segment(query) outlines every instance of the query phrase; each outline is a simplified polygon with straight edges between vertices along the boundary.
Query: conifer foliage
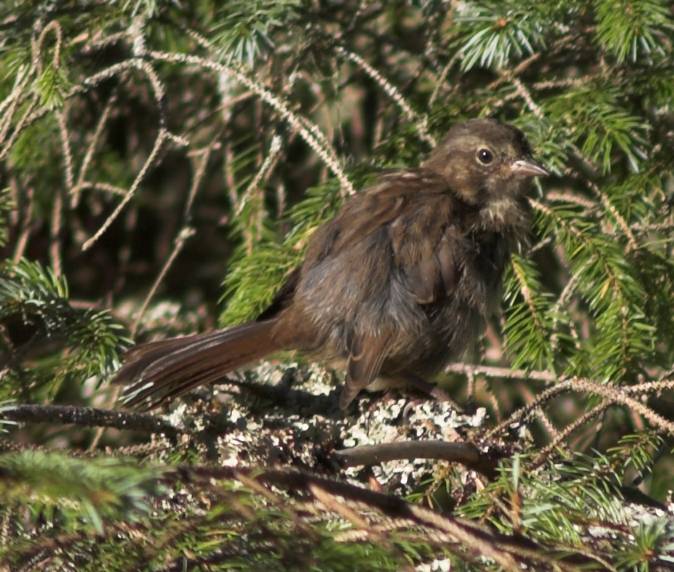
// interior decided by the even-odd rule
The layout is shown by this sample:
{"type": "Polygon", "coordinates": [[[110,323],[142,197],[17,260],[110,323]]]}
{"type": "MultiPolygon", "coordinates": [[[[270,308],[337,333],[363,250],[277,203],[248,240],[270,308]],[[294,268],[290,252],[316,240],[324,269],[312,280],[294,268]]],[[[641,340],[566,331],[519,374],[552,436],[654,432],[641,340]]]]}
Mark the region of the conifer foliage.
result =
{"type": "Polygon", "coordinates": [[[674,6],[666,0],[342,0],[251,0],[176,2],[145,0],[7,0],[0,7],[0,432],[0,566],[12,570],[404,570],[665,570],[674,568],[674,455],[674,261],[674,6]],[[345,418],[335,413],[331,374],[289,355],[187,397],[164,412],[122,412],[109,381],[130,344],[244,322],[263,310],[300,259],[311,233],[384,168],[416,165],[455,121],[490,115],[519,126],[553,176],[535,185],[531,244],[513,256],[505,278],[501,308],[480,343],[439,379],[466,412],[437,414],[415,427],[417,401],[408,397],[364,398],[357,413],[345,418]]]}

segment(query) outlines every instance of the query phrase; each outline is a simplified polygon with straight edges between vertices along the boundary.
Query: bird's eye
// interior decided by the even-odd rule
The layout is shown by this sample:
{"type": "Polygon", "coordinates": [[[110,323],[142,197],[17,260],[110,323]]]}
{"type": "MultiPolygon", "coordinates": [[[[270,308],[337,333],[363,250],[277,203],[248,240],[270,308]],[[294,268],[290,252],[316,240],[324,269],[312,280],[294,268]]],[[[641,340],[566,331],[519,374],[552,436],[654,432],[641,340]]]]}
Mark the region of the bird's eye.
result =
{"type": "Polygon", "coordinates": [[[489,149],[485,148],[478,149],[477,156],[478,160],[483,164],[486,165],[490,164],[494,158],[493,153],[489,149]]]}

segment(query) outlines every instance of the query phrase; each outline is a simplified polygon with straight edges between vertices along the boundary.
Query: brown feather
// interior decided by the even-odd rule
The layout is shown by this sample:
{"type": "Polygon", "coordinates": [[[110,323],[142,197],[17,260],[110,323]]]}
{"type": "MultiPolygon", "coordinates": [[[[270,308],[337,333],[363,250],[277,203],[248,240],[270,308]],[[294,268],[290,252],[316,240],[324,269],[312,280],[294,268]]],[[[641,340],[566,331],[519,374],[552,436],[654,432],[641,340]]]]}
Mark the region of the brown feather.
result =
{"type": "Polygon", "coordinates": [[[273,339],[272,333],[275,320],[255,322],[221,331],[171,340],[166,344],[155,341],[147,351],[141,349],[134,354],[137,360],[125,364],[115,380],[119,383],[127,383],[131,378],[136,380],[125,391],[122,399],[125,404],[132,407],[142,406],[146,408],[154,407],[199,385],[216,381],[231,371],[280,349],[273,339]]]}
{"type": "Polygon", "coordinates": [[[340,396],[340,409],[346,409],[351,402],[360,391],[369,385],[378,377],[382,365],[387,355],[387,345],[391,336],[384,334],[376,336],[361,336],[356,338],[352,345],[352,351],[348,359],[346,380],[340,396]]]}

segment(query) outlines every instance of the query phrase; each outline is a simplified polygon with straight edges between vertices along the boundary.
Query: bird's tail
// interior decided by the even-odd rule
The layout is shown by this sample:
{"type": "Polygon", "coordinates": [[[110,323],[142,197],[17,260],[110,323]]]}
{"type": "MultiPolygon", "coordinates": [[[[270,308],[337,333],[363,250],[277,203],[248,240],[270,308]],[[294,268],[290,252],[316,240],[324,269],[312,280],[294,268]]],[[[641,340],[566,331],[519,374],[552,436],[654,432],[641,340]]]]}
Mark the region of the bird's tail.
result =
{"type": "Polygon", "coordinates": [[[114,383],[127,385],[121,398],[126,406],[150,409],[170,400],[196,387],[217,381],[233,370],[281,349],[271,336],[275,320],[252,322],[225,330],[148,343],[134,347],[126,355],[124,364],[115,377],[114,383]]]}

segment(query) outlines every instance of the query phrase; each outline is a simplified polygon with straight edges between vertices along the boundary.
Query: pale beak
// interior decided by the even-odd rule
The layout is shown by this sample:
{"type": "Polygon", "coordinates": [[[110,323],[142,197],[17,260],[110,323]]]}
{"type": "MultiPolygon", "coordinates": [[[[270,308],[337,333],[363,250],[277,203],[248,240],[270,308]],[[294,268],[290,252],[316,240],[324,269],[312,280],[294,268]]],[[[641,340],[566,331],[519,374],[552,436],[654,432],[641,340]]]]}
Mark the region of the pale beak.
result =
{"type": "Polygon", "coordinates": [[[549,176],[550,174],[546,169],[532,159],[529,158],[517,160],[511,163],[511,172],[516,175],[523,176],[529,176],[533,177],[538,176],[549,176]]]}

